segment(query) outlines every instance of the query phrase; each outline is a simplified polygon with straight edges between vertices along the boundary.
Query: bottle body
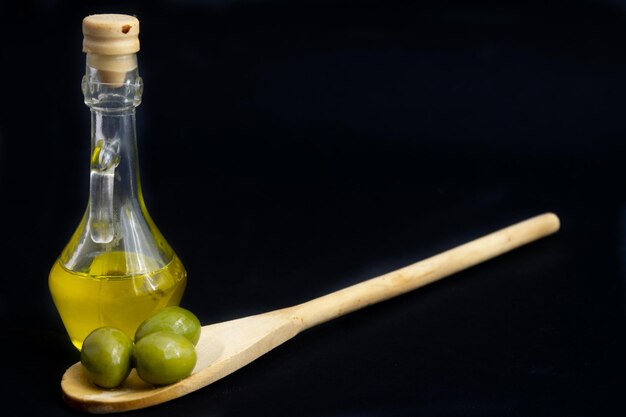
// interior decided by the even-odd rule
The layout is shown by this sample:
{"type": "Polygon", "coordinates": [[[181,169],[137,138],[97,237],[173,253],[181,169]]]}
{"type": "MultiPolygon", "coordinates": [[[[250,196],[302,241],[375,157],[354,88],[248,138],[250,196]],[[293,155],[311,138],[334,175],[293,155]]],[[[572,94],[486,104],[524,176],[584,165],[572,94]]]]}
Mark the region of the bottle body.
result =
{"type": "Polygon", "coordinates": [[[67,269],[59,258],[53,266],[49,276],[49,287],[58,311],[73,344],[80,350],[84,339],[90,332],[99,327],[106,326],[116,327],[132,337],[143,320],[166,306],[179,304],[186,288],[186,272],[177,255],[164,267],[144,274],[134,275],[125,271],[126,257],[140,257],[140,255],[126,252],[104,252],[94,258],[87,272],[80,272],[67,269]]]}
{"type": "Polygon", "coordinates": [[[84,101],[91,109],[91,148],[89,182],[89,199],[83,218],[51,270],[48,279],[50,293],[72,343],[80,350],[85,337],[98,327],[111,326],[120,329],[133,339],[136,329],[142,321],[163,307],[179,304],[186,288],[187,275],[183,264],[162,235],[149,215],[142,195],[139,173],[135,125],[135,107],[139,105],[142,88],[141,79],[138,75],[134,56],[126,56],[122,59],[126,67],[130,61],[130,69],[124,67],[123,77],[112,78],[109,72],[91,66],[90,61],[101,65],[101,59],[88,55],[86,75],[83,80],[84,101]]]}

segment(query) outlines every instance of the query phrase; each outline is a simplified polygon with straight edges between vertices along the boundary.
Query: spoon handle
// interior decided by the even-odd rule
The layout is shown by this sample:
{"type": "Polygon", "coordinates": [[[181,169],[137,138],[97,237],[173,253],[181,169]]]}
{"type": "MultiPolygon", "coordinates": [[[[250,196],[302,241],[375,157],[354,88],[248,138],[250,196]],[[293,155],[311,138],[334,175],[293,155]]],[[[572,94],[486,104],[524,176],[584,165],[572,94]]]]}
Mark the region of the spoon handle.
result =
{"type": "Polygon", "coordinates": [[[512,225],[402,268],[362,282],[293,307],[293,317],[301,322],[304,330],[362,308],[408,292],[507,252],[521,246],[556,232],[560,226],[559,218],[554,213],[545,213],[512,225]]]}

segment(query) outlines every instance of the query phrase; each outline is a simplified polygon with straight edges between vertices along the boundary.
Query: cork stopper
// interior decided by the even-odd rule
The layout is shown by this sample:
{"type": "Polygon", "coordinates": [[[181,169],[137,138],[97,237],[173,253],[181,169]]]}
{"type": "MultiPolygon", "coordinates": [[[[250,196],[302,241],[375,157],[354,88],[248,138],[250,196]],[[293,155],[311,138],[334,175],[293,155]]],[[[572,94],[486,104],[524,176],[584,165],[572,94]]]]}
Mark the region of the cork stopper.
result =
{"type": "Polygon", "coordinates": [[[126,73],[137,67],[136,52],[140,50],[139,41],[139,20],[134,16],[122,14],[94,14],[84,18],[82,23],[83,39],[83,52],[87,53],[87,64],[91,67],[98,69],[101,81],[115,85],[121,85],[125,79],[126,73]]]}

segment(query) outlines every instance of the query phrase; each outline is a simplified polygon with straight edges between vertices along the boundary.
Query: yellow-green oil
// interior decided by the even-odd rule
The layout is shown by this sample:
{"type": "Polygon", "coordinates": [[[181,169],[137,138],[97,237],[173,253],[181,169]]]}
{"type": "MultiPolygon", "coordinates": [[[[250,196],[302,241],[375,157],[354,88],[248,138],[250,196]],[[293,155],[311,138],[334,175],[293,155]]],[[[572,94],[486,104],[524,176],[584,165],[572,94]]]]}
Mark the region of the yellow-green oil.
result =
{"type": "Polygon", "coordinates": [[[155,312],[166,306],[179,304],[185,289],[187,280],[185,269],[176,254],[166,266],[145,274],[128,274],[128,259],[140,262],[144,265],[150,265],[150,260],[137,255],[123,252],[109,252],[95,257],[87,272],[77,272],[66,269],[58,259],[49,274],[49,288],[56,307],[73,344],[80,350],[84,339],[90,332],[99,327],[106,326],[116,327],[123,331],[132,339],[136,329],[142,321],[155,312]]]}

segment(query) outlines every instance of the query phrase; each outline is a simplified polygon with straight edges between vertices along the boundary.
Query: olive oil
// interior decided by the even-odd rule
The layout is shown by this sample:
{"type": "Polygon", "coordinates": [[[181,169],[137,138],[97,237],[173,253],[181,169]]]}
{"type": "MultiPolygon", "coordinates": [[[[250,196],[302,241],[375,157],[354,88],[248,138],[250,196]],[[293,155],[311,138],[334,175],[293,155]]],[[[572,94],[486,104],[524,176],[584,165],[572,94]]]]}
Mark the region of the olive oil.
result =
{"type": "Polygon", "coordinates": [[[114,326],[125,332],[132,339],[136,329],[143,320],[163,307],[179,304],[186,286],[187,279],[185,270],[178,257],[174,255],[173,259],[164,267],[145,274],[132,275],[127,272],[127,265],[129,261],[141,263],[148,266],[153,262],[150,258],[133,253],[119,252],[106,252],[94,258],[87,272],[78,272],[69,270],[63,266],[60,260],[55,263],[49,275],[49,287],[54,302],[73,344],[80,350],[84,339],[93,330],[102,326],[114,326]]]}

